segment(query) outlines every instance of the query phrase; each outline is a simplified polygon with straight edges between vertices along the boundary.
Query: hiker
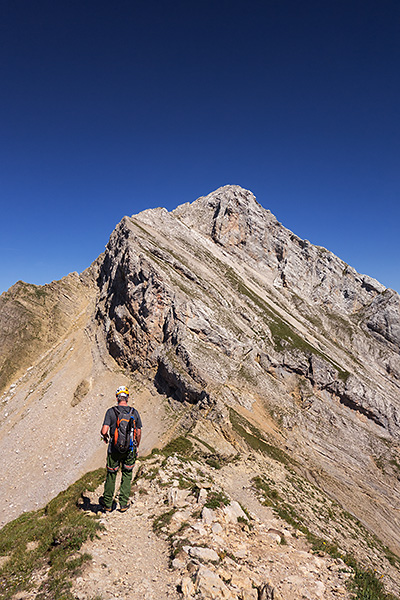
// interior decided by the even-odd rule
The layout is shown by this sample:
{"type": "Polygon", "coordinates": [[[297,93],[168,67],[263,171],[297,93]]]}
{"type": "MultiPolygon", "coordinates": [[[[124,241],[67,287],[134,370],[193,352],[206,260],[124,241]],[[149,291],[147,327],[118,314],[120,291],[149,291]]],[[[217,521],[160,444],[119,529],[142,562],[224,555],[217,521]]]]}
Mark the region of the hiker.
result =
{"type": "Polygon", "coordinates": [[[120,512],[125,512],[130,506],[129,500],[133,466],[136,462],[141,436],[142,423],[139,413],[135,408],[128,406],[129,391],[124,385],[116,389],[116,397],[118,405],[108,409],[105,415],[101,431],[101,436],[108,445],[107,462],[107,472],[103,496],[99,498],[99,502],[106,512],[110,512],[112,508],[117,473],[121,464],[122,475],[119,493],[120,512]]]}

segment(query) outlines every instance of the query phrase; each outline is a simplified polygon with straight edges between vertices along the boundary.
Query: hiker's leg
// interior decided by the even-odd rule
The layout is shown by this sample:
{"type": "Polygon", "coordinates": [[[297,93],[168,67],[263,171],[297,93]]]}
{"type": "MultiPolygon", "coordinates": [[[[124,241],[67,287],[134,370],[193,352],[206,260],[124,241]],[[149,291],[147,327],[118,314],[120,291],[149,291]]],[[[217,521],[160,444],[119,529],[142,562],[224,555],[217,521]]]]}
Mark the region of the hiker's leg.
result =
{"type": "Polygon", "coordinates": [[[103,496],[104,502],[106,507],[111,508],[115,489],[116,477],[118,471],[119,465],[119,461],[117,457],[112,454],[107,454],[107,473],[105,482],[104,487],[104,492],[103,496]]]}
{"type": "Polygon", "coordinates": [[[119,495],[119,501],[121,506],[125,506],[128,504],[130,493],[131,487],[132,473],[133,467],[136,461],[136,450],[129,452],[125,459],[122,462],[122,474],[120,490],[119,495]]]}

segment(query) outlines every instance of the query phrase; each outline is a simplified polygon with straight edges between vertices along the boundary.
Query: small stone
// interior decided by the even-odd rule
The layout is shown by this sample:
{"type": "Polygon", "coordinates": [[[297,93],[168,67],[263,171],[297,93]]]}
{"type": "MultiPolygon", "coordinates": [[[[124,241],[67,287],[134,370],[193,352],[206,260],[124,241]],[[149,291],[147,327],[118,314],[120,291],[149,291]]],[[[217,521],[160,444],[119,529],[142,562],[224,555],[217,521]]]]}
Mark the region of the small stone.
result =
{"type": "Polygon", "coordinates": [[[173,487],[168,490],[167,494],[167,498],[168,504],[177,507],[181,507],[187,504],[188,491],[183,489],[179,489],[175,487],[173,487]]]}
{"type": "Polygon", "coordinates": [[[237,558],[240,558],[244,559],[248,555],[248,551],[244,548],[240,548],[234,552],[234,556],[237,558]]]}
{"type": "Polygon", "coordinates": [[[201,488],[199,493],[197,501],[199,504],[203,504],[206,502],[207,496],[207,490],[203,488],[201,488]]]}
{"type": "Polygon", "coordinates": [[[340,596],[344,596],[347,594],[347,590],[343,587],[337,587],[332,590],[332,591],[335,595],[340,596]]]}
{"type": "Polygon", "coordinates": [[[190,577],[186,576],[184,577],[183,577],[180,586],[181,584],[181,589],[184,596],[184,598],[189,598],[193,596],[195,592],[195,586],[193,582],[190,577]]]}
{"type": "Polygon", "coordinates": [[[229,522],[236,523],[238,518],[239,517],[247,519],[247,517],[237,501],[232,501],[229,505],[224,507],[225,518],[227,522],[229,522]]]}
{"type": "Polygon", "coordinates": [[[213,550],[208,548],[203,547],[199,547],[183,546],[183,550],[193,558],[196,558],[200,560],[203,560],[207,562],[215,562],[219,561],[219,557],[217,553],[213,550]]]}
{"type": "Polygon", "coordinates": [[[200,523],[196,523],[192,525],[191,524],[191,528],[196,531],[202,536],[208,535],[207,534],[207,532],[204,526],[200,523]]]}
{"type": "Polygon", "coordinates": [[[203,522],[207,525],[211,525],[211,524],[215,519],[215,514],[213,510],[206,507],[204,507],[202,511],[202,518],[203,522]]]}
{"type": "Polygon", "coordinates": [[[211,528],[213,533],[216,535],[218,535],[223,532],[223,528],[220,523],[214,523],[211,528]]]}
{"type": "Polygon", "coordinates": [[[246,589],[252,589],[252,582],[250,578],[241,576],[236,573],[232,573],[230,584],[235,587],[241,590],[246,589]]]}
{"type": "Polygon", "coordinates": [[[275,596],[275,591],[273,586],[268,582],[266,582],[261,586],[259,587],[258,596],[258,600],[274,600],[275,596]]]}
{"type": "Polygon", "coordinates": [[[277,531],[276,533],[274,530],[269,530],[267,533],[268,537],[270,538],[278,544],[280,544],[282,539],[282,538],[277,531]]]}
{"type": "Polygon", "coordinates": [[[176,570],[177,570],[181,569],[185,567],[185,563],[181,560],[177,558],[174,558],[172,562],[172,568],[176,570]]]}
{"type": "Polygon", "coordinates": [[[317,581],[315,585],[316,587],[316,588],[315,592],[318,598],[324,598],[325,596],[325,586],[322,581],[317,581]]]}
{"type": "Polygon", "coordinates": [[[244,589],[243,591],[242,589],[240,596],[239,595],[240,600],[258,600],[258,591],[255,589],[244,589]]]}
{"type": "Polygon", "coordinates": [[[203,598],[214,600],[235,600],[235,596],[230,591],[218,575],[209,569],[202,565],[197,572],[195,591],[201,594],[203,598]]]}

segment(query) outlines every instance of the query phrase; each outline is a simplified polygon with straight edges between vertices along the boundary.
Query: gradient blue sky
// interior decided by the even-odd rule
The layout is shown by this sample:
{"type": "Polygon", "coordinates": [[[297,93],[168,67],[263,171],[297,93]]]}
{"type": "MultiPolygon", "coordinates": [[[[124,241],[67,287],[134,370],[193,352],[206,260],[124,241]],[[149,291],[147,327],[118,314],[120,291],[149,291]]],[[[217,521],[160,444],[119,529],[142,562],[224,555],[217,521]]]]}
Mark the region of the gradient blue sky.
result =
{"type": "Polygon", "coordinates": [[[39,285],[86,268],[103,250],[111,232],[121,218],[158,205],[171,209],[226,184],[238,184],[254,192],[258,201],[296,234],[334,252],[352,266],[400,292],[399,192],[400,188],[400,3],[396,0],[247,0],[147,1],[123,0],[0,0],[0,224],[0,293],[20,279],[39,285]]]}

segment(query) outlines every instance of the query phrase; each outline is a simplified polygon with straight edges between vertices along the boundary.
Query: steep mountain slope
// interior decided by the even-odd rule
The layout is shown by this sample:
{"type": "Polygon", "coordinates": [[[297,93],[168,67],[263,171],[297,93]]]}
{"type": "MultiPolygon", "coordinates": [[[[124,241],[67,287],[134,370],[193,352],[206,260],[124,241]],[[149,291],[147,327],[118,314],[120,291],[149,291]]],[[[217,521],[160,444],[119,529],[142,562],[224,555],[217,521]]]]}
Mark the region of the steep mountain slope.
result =
{"type": "Polygon", "coordinates": [[[154,372],[159,389],[174,398],[206,407],[216,406],[227,427],[226,406],[240,406],[250,412],[252,421],[264,431],[268,426],[301,463],[310,478],[314,479],[399,551],[400,534],[398,516],[399,366],[399,296],[370,278],[359,274],[329,252],[298,239],[258,204],[250,192],[230,186],[169,213],[161,208],[123,219],[111,237],[99,276],[100,294],[97,317],[104,324],[108,348],[112,356],[127,369],[154,372]]]}
{"type": "Polygon", "coordinates": [[[76,273],[71,274],[59,281],[43,286],[30,285],[20,281],[0,296],[0,393],[16,379],[65,334],[95,295],[95,281],[93,275],[96,269],[92,268],[80,276],[76,273]]]}
{"type": "MultiPolygon", "coordinates": [[[[23,360],[5,374],[5,381],[15,380],[0,400],[0,450],[7,466],[1,475],[3,522],[47,500],[89,468],[102,465],[105,450],[94,437],[106,407],[112,403],[115,388],[123,382],[131,386],[144,420],[144,452],[182,431],[190,431],[207,444],[214,435],[232,445],[229,454],[235,453],[242,438],[259,451],[256,441],[289,454],[294,471],[316,485],[357,518],[395,552],[400,553],[399,487],[400,383],[400,296],[367,276],[358,273],[324,248],[314,246],[286,229],[245,190],[237,186],[228,186],[170,212],[160,208],[124,218],[112,233],[105,252],[90,270],[90,281],[77,284],[76,299],[62,310],[64,322],[36,347],[33,355],[22,351],[23,360]],[[24,465],[29,452],[29,475],[24,465]]],[[[2,339],[10,339],[16,326],[7,319],[2,326],[2,339]]],[[[29,309],[43,323],[55,318],[34,311],[32,301],[29,309]]],[[[8,307],[13,287],[1,301],[8,307]]],[[[11,354],[9,345],[2,360],[5,365],[11,354]]],[[[42,288],[34,288],[33,295],[40,296],[42,288]]]]}

